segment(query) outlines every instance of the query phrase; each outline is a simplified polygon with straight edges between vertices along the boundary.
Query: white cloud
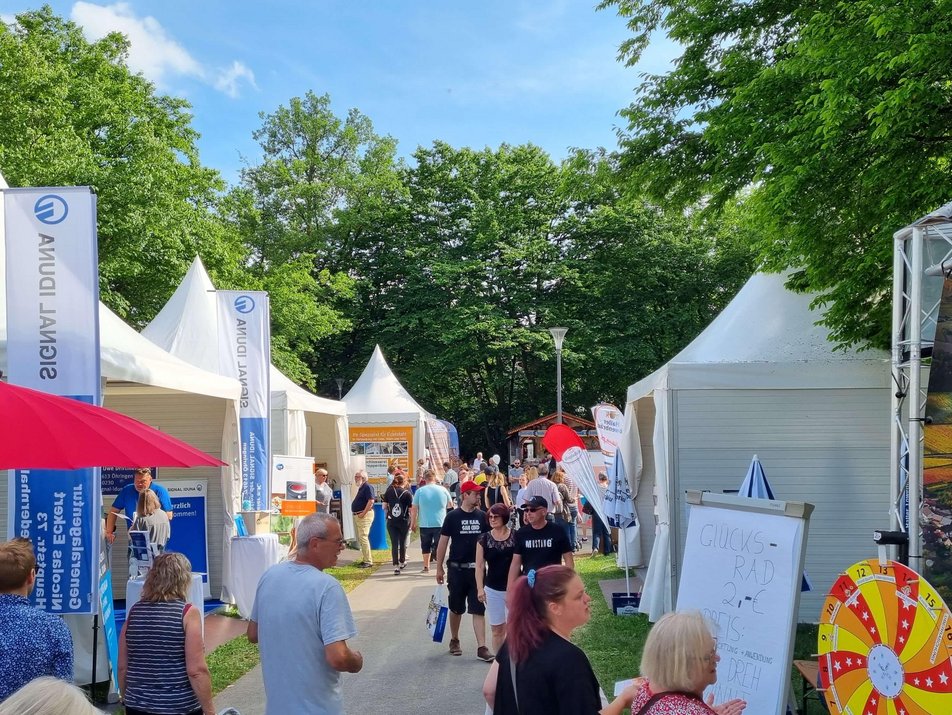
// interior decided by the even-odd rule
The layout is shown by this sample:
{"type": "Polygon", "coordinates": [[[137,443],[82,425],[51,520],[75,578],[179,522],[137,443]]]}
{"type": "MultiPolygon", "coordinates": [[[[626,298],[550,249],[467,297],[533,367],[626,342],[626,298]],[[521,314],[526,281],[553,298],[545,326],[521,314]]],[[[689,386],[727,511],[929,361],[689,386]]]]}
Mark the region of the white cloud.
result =
{"type": "Polygon", "coordinates": [[[16,24],[16,18],[14,14],[4,14],[0,13],[0,22],[8,26],[12,26],[16,24]]]}
{"type": "Polygon", "coordinates": [[[233,98],[239,97],[239,83],[243,78],[252,88],[257,89],[254,73],[245,65],[239,61],[234,61],[230,67],[220,72],[215,80],[214,85],[218,90],[233,98]]]}
{"type": "Polygon", "coordinates": [[[79,1],[72,8],[71,19],[82,27],[87,38],[93,41],[100,39],[111,32],[121,32],[130,42],[128,64],[133,72],[140,72],[159,87],[167,87],[173,77],[191,77],[209,84],[233,98],[238,96],[240,79],[244,78],[252,87],[256,87],[253,73],[242,62],[234,61],[230,67],[221,71],[210,71],[191,55],[189,51],[168,34],[159,21],[152,16],[138,17],[127,2],[119,2],[109,5],[100,5],[89,2],[79,1]]]}

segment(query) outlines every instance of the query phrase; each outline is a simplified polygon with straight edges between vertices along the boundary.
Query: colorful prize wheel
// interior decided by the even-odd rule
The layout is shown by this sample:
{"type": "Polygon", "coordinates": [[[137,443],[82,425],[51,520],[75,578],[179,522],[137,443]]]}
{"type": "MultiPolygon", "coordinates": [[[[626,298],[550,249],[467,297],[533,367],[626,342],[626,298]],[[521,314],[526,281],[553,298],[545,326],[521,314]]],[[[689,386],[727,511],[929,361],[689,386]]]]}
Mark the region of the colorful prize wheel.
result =
{"type": "Polygon", "coordinates": [[[882,566],[876,558],[854,564],[836,580],[824,604],[819,628],[818,645],[820,680],[831,713],[850,713],[868,715],[935,715],[952,712],[952,613],[938,594],[926,580],[904,565],[891,561],[882,566]]]}

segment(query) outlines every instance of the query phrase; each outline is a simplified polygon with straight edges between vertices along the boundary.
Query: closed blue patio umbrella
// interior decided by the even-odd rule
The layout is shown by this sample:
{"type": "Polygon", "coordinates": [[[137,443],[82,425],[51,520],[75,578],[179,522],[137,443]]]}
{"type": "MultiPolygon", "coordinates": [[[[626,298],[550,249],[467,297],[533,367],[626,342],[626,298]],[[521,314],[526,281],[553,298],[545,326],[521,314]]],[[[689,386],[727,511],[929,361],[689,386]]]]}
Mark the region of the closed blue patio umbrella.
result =
{"type": "MultiPolygon", "coordinates": [[[[769,484],[758,456],[755,453],[744,480],[738,492],[740,496],[763,499],[776,500],[769,484]]],[[[806,573],[803,573],[801,587],[801,592],[812,591],[812,585],[806,573]]]]}

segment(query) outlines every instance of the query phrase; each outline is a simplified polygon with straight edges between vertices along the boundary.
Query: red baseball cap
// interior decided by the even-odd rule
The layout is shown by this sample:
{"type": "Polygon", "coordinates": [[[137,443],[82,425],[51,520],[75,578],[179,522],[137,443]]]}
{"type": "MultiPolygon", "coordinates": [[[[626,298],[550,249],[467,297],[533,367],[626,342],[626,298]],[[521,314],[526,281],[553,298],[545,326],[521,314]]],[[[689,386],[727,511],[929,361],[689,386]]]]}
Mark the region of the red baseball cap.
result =
{"type": "Polygon", "coordinates": [[[482,485],[478,484],[473,481],[467,481],[461,486],[460,490],[461,494],[463,494],[472,491],[480,491],[484,488],[482,485]]]}

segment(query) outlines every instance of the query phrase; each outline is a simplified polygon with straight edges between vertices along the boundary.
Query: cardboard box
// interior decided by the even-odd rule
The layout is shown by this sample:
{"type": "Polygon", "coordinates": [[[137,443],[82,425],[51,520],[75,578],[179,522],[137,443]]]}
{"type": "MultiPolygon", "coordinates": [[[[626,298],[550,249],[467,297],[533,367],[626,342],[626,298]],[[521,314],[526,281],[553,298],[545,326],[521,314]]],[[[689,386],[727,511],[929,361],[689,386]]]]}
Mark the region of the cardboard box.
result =
{"type": "Polygon", "coordinates": [[[249,536],[266,534],[271,533],[271,511],[241,511],[245,524],[249,536]]]}
{"type": "Polygon", "coordinates": [[[637,592],[629,594],[622,592],[612,592],[612,608],[615,615],[635,615],[639,613],[638,608],[640,603],[641,593],[637,592]]]}

